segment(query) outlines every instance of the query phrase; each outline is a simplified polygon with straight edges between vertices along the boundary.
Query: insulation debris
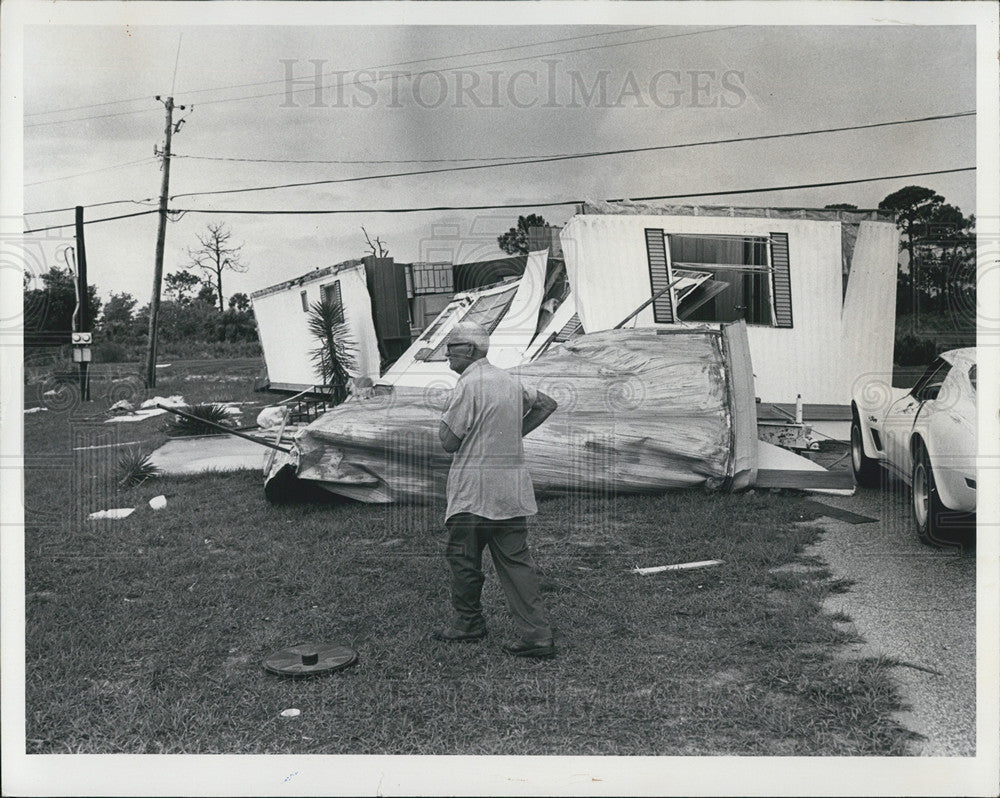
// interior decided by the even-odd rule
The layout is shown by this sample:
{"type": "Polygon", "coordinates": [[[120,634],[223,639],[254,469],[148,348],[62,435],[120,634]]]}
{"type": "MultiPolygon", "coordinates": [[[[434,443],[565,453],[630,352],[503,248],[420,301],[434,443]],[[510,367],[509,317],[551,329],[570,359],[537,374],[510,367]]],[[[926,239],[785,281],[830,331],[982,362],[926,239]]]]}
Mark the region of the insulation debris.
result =
{"type": "Polygon", "coordinates": [[[643,568],[635,567],[630,572],[635,574],[646,575],[670,571],[689,570],[715,566],[723,564],[725,561],[717,560],[707,560],[705,561],[700,561],[677,564],[647,567],[643,568]]]}
{"type": "Polygon", "coordinates": [[[93,512],[88,515],[88,520],[99,520],[103,519],[118,520],[126,518],[134,512],[135,508],[117,508],[93,512]]]}

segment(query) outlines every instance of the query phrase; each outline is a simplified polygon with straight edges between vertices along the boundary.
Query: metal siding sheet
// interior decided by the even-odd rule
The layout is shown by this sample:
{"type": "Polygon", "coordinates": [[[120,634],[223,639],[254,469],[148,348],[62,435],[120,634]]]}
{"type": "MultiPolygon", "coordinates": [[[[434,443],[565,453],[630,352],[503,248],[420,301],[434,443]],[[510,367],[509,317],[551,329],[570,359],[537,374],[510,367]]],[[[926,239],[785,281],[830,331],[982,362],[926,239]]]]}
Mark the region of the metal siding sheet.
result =
{"type": "Polygon", "coordinates": [[[843,364],[845,381],[852,386],[860,377],[876,377],[891,385],[895,327],[895,296],[899,234],[894,225],[863,221],[859,226],[842,311],[841,322],[843,331],[841,360],[843,364]]]}

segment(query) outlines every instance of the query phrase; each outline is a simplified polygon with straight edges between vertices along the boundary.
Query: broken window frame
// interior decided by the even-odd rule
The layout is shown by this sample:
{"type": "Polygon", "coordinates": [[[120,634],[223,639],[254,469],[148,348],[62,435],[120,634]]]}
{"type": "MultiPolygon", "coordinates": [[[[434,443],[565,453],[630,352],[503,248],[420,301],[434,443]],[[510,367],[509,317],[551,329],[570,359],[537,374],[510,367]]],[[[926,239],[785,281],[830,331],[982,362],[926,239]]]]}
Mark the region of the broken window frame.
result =
{"type": "MultiPolygon", "coordinates": [[[[495,290],[491,290],[474,297],[471,303],[465,307],[463,312],[457,323],[465,321],[474,321],[484,327],[489,335],[495,330],[508,311],[517,291],[519,282],[503,284],[495,290]],[[474,318],[475,314],[482,314],[487,303],[492,303],[487,309],[494,312],[483,320],[474,318]]],[[[442,362],[447,360],[446,351],[447,334],[423,357],[418,358],[426,362],[442,362]]],[[[426,351],[422,349],[418,356],[426,351]]]]}

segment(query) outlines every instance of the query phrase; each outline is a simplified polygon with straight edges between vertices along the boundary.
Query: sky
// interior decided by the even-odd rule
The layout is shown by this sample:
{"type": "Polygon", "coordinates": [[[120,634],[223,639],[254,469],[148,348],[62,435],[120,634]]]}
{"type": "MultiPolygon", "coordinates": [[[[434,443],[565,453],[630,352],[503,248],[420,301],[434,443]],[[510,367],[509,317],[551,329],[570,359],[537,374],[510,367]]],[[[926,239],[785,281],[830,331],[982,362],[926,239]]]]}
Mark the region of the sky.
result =
{"type": "MultiPolygon", "coordinates": [[[[183,123],[173,138],[169,207],[178,210],[166,228],[165,273],[182,269],[208,222],[229,226],[248,270],[225,278],[225,294],[252,291],[368,252],[362,228],[381,239],[397,261],[440,260],[463,262],[501,256],[495,238],[531,211],[558,225],[568,221],[574,206],[536,207],[533,203],[686,194],[837,181],[975,166],[974,116],[851,131],[207,196],[185,194],[483,165],[512,160],[703,142],[954,114],[976,110],[974,27],[953,25],[727,26],[724,13],[713,24],[663,25],[660,17],[614,25],[567,25],[568,16],[530,25],[325,24],[321,25],[144,24],[142,17],[115,25],[43,24],[24,28],[24,221],[27,230],[72,222],[72,206],[127,201],[84,210],[88,220],[155,209],[162,175],[153,148],[164,144],[165,109],[155,96],[173,96],[183,123]],[[521,208],[389,214],[383,209],[523,203],[521,208]],[[239,215],[233,210],[321,210],[362,211],[327,215],[239,215]]],[[[124,290],[146,303],[151,292],[158,215],[154,213],[85,227],[89,277],[101,294],[124,290]]],[[[798,190],[678,199],[686,203],[817,207],[843,201],[870,209],[889,193],[908,184],[928,185],[967,214],[975,212],[975,172],[798,190]]],[[[31,235],[39,243],[33,271],[52,266],[72,228],[31,235]]]]}

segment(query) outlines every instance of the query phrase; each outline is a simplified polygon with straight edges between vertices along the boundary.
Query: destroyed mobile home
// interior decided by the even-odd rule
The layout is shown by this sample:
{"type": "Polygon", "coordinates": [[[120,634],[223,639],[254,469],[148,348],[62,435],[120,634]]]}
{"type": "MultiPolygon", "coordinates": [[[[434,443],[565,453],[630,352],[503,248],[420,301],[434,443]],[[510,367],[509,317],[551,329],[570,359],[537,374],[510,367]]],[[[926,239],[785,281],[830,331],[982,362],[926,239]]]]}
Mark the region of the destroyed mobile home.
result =
{"type": "Polygon", "coordinates": [[[560,405],[550,421],[524,439],[531,478],[540,492],[581,489],[642,493],[680,487],[742,488],[758,486],[850,491],[854,486],[805,459],[758,440],[759,402],[793,402],[798,395],[813,409],[847,412],[851,387],[861,374],[891,370],[894,280],[897,236],[892,220],[874,212],[586,205],[549,244],[559,246],[562,259],[550,259],[546,248],[529,253],[522,277],[458,294],[375,382],[374,396],[357,395],[296,434],[292,451],[267,467],[269,496],[291,475],[342,495],[368,502],[424,501],[443,495],[449,460],[437,442],[437,425],[457,376],[449,369],[444,349],[448,332],[461,320],[476,321],[490,331],[489,361],[554,397],[560,405]]]}

